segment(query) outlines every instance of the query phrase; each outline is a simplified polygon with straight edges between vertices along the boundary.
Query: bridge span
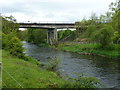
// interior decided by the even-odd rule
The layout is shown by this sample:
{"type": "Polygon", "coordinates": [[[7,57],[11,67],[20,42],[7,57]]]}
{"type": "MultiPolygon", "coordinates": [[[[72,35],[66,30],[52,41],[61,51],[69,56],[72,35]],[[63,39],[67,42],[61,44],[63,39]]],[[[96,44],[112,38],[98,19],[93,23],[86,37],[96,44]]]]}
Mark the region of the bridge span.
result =
{"type": "Polygon", "coordinates": [[[57,42],[57,29],[62,29],[66,28],[70,29],[68,28],[73,29],[75,28],[75,23],[17,23],[20,25],[19,28],[34,28],[47,29],[48,30],[47,37],[47,43],[51,45],[52,45],[57,42]]]}
{"type": "Polygon", "coordinates": [[[18,23],[20,24],[20,28],[35,28],[48,29],[57,29],[70,28],[75,28],[75,23],[18,23]]]}

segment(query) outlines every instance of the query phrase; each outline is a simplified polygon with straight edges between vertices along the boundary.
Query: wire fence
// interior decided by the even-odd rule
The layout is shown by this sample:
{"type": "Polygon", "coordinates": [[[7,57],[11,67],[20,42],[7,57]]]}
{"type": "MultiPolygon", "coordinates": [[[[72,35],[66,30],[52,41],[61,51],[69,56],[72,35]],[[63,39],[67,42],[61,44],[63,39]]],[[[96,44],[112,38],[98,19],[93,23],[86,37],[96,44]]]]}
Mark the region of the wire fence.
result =
{"type": "MultiPolygon", "coordinates": [[[[22,88],[25,90],[23,86],[10,74],[7,70],[4,69],[6,68],[1,67],[3,71],[7,73],[9,77],[15,81],[16,83],[17,84],[22,88]]],[[[2,81],[5,85],[6,86],[8,87],[6,83],[2,81]]]]}
{"type": "Polygon", "coordinates": [[[7,84],[1,80],[1,81],[7,88],[7,84]]]}

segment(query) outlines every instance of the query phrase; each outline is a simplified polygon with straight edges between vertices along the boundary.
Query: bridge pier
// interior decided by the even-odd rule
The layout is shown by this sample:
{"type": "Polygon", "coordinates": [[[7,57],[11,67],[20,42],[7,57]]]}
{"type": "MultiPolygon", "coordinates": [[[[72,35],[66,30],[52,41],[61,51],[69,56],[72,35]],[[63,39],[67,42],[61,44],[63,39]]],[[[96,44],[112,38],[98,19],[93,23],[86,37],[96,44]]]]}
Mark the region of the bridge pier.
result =
{"type": "Polygon", "coordinates": [[[48,29],[47,36],[47,43],[51,45],[55,44],[57,41],[57,29],[48,29]]]}

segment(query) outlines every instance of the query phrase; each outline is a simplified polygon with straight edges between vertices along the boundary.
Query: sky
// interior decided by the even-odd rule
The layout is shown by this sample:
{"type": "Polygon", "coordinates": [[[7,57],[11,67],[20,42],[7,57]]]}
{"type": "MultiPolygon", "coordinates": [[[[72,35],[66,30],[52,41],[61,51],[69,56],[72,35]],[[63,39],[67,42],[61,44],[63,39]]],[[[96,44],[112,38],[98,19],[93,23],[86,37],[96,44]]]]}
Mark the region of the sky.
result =
{"type": "Polygon", "coordinates": [[[96,13],[97,16],[101,15],[99,14],[104,14],[108,11],[109,7],[109,5],[111,2],[115,2],[115,0],[0,0],[0,11],[1,15],[10,16],[10,15],[14,16],[18,23],[19,22],[29,22],[27,21],[34,22],[73,22],[82,20],[84,18],[89,19],[91,15],[91,13],[96,13]]]}

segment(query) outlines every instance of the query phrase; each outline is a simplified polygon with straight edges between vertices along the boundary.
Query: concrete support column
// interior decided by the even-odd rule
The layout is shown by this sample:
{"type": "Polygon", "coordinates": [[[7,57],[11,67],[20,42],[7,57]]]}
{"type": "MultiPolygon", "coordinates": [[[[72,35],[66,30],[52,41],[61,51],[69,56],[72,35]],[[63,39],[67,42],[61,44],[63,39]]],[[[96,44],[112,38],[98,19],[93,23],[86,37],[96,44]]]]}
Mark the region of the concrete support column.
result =
{"type": "Polygon", "coordinates": [[[58,29],[54,29],[54,39],[56,43],[58,41],[57,30],[58,29]]]}
{"type": "Polygon", "coordinates": [[[47,31],[47,44],[49,44],[49,36],[50,38],[49,34],[50,36],[49,32],[50,33],[48,29],[47,31]]]}
{"type": "Polygon", "coordinates": [[[47,43],[51,45],[55,44],[57,41],[57,29],[48,29],[47,38],[47,43]]]}

